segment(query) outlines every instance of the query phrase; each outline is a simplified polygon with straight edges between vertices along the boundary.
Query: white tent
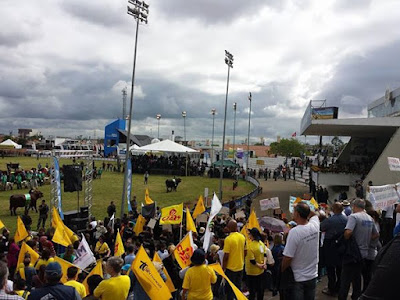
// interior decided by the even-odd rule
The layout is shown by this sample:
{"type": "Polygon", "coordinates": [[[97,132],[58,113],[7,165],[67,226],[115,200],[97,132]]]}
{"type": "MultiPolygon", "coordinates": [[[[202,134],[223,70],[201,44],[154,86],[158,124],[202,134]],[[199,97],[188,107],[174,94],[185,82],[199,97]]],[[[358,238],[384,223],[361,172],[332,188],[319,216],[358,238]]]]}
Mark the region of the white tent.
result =
{"type": "Polygon", "coordinates": [[[139,148],[137,150],[149,152],[162,152],[183,153],[198,153],[198,151],[182,145],[174,142],[168,139],[164,140],[156,143],[147,145],[139,148]]]}
{"type": "Polygon", "coordinates": [[[2,142],[1,144],[0,142],[0,146],[12,146],[16,149],[21,149],[22,147],[22,146],[16,143],[10,139],[6,139],[8,140],[2,142]]]}

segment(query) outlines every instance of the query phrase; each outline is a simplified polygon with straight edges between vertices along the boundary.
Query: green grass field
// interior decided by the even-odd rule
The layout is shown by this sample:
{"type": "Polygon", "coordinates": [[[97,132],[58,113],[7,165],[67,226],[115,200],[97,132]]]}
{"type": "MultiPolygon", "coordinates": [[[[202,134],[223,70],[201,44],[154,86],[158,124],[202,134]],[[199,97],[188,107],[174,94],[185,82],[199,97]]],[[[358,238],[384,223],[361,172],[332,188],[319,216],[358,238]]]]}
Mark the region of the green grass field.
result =
{"type": "MultiPolygon", "coordinates": [[[[177,192],[166,193],[165,180],[171,178],[171,176],[154,175],[150,174],[147,187],[143,182],[143,175],[137,174],[133,174],[133,183],[132,194],[137,196],[138,206],[144,201],[145,187],[149,189],[150,197],[161,207],[184,202],[182,203],[193,205],[197,200],[199,196],[204,194],[204,190],[207,186],[210,197],[213,191],[219,192],[219,179],[210,179],[206,177],[192,176],[194,177],[181,177],[182,181],[178,187],[177,192]]],[[[112,199],[117,207],[117,213],[119,217],[124,173],[108,172],[103,172],[101,179],[94,180],[92,185],[93,189],[93,201],[92,214],[98,219],[103,219],[106,215],[106,209],[112,199]]],[[[10,191],[0,191],[0,219],[12,233],[16,226],[16,217],[10,215],[9,206],[9,197],[14,194],[24,194],[28,192],[28,189],[18,190],[14,184],[14,190],[10,191]]],[[[20,163],[20,168],[29,169],[37,166],[40,161],[43,168],[47,162],[51,166],[50,158],[42,158],[38,159],[29,157],[7,157],[0,160],[0,170],[6,170],[6,163],[20,163]]],[[[230,200],[233,197],[238,197],[246,194],[253,190],[254,186],[248,182],[240,181],[238,187],[234,192],[232,189],[232,180],[226,178],[223,182],[223,202],[230,200]]],[[[73,210],[77,209],[77,192],[69,193],[62,192],[62,197],[63,211],[73,210]]],[[[44,198],[49,206],[50,196],[50,185],[44,185],[38,189],[44,193],[44,198]]],[[[38,213],[30,212],[33,222],[32,228],[36,229],[38,213]]],[[[72,160],[68,159],[60,159],[60,167],[64,164],[72,164],[72,160]]],[[[80,204],[83,205],[84,197],[83,190],[80,194],[80,204]]],[[[23,214],[23,208],[17,208],[17,215],[23,214]]],[[[96,166],[100,167],[102,161],[96,161],[96,166]]]]}

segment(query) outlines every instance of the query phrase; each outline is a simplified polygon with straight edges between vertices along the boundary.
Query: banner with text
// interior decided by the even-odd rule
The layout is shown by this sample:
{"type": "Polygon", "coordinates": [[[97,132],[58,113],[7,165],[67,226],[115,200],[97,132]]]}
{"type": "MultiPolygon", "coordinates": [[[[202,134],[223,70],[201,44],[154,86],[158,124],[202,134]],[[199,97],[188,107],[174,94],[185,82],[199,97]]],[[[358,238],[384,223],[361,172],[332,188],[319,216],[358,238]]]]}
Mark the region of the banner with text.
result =
{"type": "Polygon", "coordinates": [[[389,169],[392,171],[400,171],[400,159],[398,158],[392,157],[388,157],[388,161],[389,169]]]}
{"type": "Polygon", "coordinates": [[[275,209],[280,208],[279,198],[277,197],[272,197],[274,198],[270,198],[264,199],[259,201],[260,206],[260,210],[264,211],[270,209],[275,209]]]}
{"type": "MultiPolygon", "coordinates": [[[[289,204],[289,209],[290,213],[294,214],[293,213],[294,211],[294,205],[296,201],[297,197],[291,196],[290,195],[289,204]]],[[[312,211],[315,211],[315,207],[314,206],[311,202],[311,200],[306,200],[302,199],[301,201],[307,203],[312,211]]]]}
{"type": "Polygon", "coordinates": [[[400,202],[400,196],[398,191],[400,188],[400,183],[396,184],[398,190],[394,189],[394,185],[372,186],[369,187],[369,199],[371,202],[375,210],[381,210],[398,202],[400,202]]]}

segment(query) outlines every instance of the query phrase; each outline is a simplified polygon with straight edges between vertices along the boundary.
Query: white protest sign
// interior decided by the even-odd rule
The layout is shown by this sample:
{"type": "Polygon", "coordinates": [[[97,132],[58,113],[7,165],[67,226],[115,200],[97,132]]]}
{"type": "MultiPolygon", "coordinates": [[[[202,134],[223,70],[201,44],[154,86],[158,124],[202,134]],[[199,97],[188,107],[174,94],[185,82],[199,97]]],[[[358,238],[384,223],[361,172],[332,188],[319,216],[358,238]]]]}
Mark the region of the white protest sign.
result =
{"type": "Polygon", "coordinates": [[[154,229],[155,226],[157,221],[156,219],[150,219],[147,225],[149,228],[154,229]]]}
{"type": "Polygon", "coordinates": [[[82,270],[86,268],[91,264],[96,262],[96,260],[83,234],[82,235],[82,240],[79,245],[76,251],[77,255],[77,256],[73,263],[77,266],[82,269],[82,270]]]}
{"type": "Polygon", "coordinates": [[[225,207],[222,207],[219,213],[221,214],[228,215],[229,215],[229,208],[224,206],[225,207]]]}
{"type": "Polygon", "coordinates": [[[400,171],[400,159],[398,158],[392,157],[388,157],[388,161],[389,169],[392,171],[400,171]]]}
{"type": "MultiPolygon", "coordinates": [[[[294,211],[294,202],[296,201],[297,197],[291,196],[290,195],[289,204],[289,210],[292,215],[294,211]]],[[[309,206],[312,211],[315,211],[315,209],[314,205],[312,205],[310,200],[302,200],[302,202],[305,202],[309,206]]]]}
{"type": "Polygon", "coordinates": [[[235,215],[235,218],[236,220],[240,218],[245,218],[246,217],[245,213],[241,210],[242,211],[238,211],[235,215]]]}
{"type": "MultiPolygon", "coordinates": [[[[381,210],[398,202],[400,202],[400,197],[397,191],[395,190],[393,185],[384,185],[382,186],[370,186],[369,189],[369,199],[371,202],[375,210],[381,210]]],[[[400,188],[400,183],[395,184],[399,190],[400,188]]]]}
{"type": "Polygon", "coordinates": [[[260,210],[264,211],[270,209],[275,209],[280,208],[279,198],[278,197],[274,197],[272,198],[264,199],[259,201],[260,206],[260,210]]]}

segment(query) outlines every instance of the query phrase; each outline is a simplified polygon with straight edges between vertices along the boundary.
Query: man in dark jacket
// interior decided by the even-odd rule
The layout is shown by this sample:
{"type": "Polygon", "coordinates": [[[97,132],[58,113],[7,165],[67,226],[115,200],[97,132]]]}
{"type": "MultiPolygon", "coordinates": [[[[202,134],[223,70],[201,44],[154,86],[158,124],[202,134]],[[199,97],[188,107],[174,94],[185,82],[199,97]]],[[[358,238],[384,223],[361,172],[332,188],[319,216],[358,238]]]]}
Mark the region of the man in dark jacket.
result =
{"type": "Polygon", "coordinates": [[[112,216],[116,211],[116,207],[113,201],[111,201],[109,206],[107,208],[107,213],[110,218],[112,217],[112,216]]]}
{"type": "Polygon", "coordinates": [[[41,288],[36,289],[32,291],[29,297],[29,300],[51,299],[52,300],[81,300],[81,298],[77,292],[76,289],[70,286],[66,286],[59,282],[62,277],[62,270],[60,264],[56,262],[52,262],[47,265],[45,272],[45,278],[47,283],[41,288]]]}

